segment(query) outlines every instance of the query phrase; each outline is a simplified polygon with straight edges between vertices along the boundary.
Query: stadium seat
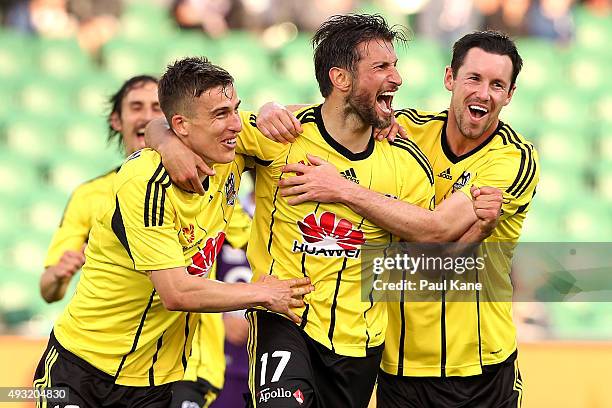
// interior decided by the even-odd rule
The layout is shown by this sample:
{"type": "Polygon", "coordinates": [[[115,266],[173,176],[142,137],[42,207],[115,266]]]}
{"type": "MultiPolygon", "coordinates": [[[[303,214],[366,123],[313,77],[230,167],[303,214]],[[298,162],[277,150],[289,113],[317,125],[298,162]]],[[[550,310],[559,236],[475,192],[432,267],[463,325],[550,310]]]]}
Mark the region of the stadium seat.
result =
{"type": "Polygon", "coordinates": [[[125,79],[136,75],[145,74],[159,76],[162,71],[164,66],[160,54],[161,50],[158,44],[144,41],[135,41],[124,38],[118,37],[108,42],[102,49],[103,63],[106,70],[119,81],[125,81],[125,79]]]}
{"type": "Polygon", "coordinates": [[[565,225],[568,241],[583,242],[608,242],[612,241],[612,213],[608,204],[591,195],[575,195],[573,200],[566,201],[565,220],[565,225]]]}
{"type": "Polygon", "coordinates": [[[24,81],[18,96],[20,102],[21,108],[25,112],[45,116],[67,115],[72,111],[74,107],[72,103],[73,98],[74,84],[72,81],[46,77],[34,72],[30,72],[31,77],[24,81]]]}
{"type": "Polygon", "coordinates": [[[123,81],[128,78],[118,79],[113,77],[105,71],[100,71],[82,75],[76,80],[75,101],[76,105],[81,112],[87,115],[93,115],[104,121],[110,107],[108,103],[109,98],[117,91],[123,81]]]}
{"type": "Polygon", "coordinates": [[[404,45],[400,45],[396,46],[395,50],[398,57],[398,63],[397,68],[403,79],[403,87],[414,97],[418,98],[429,94],[432,89],[443,88],[443,82],[446,64],[446,60],[438,44],[422,39],[415,39],[404,45]]]}
{"type": "Polygon", "coordinates": [[[93,66],[90,58],[81,48],[75,38],[71,39],[46,39],[42,38],[37,41],[38,66],[42,74],[50,77],[64,79],[72,80],[92,70],[93,66]]]}
{"type": "Polygon", "coordinates": [[[25,223],[31,234],[38,234],[42,237],[50,237],[59,225],[67,202],[70,195],[57,189],[47,187],[43,187],[33,191],[25,192],[23,215],[25,223]]]}
{"type": "Polygon", "coordinates": [[[71,155],[57,155],[50,163],[49,172],[48,176],[50,187],[55,188],[66,194],[70,194],[81,183],[99,176],[111,170],[121,164],[121,160],[113,160],[106,157],[102,156],[94,160],[90,158],[71,155]]]}
{"type": "Polygon", "coordinates": [[[268,52],[260,43],[258,39],[251,34],[240,32],[231,32],[224,37],[216,41],[219,52],[217,60],[217,64],[227,69],[235,78],[238,89],[246,86],[250,86],[258,83],[267,76],[273,77],[274,75],[268,52]]]}
{"type": "Polygon", "coordinates": [[[3,81],[3,87],[6,80],[10,80],[20,76],[23,69],[34,65],[36,53],[35,54],[34,38],[8,29],[0,28],[0,77],[3,81]]]}
{"type": "Polygon", "coordinates": [[[172,63],[177,60],[187,57],[194,56],[202,56],[206,57],[212,62],[218,64],[219,47],[210,39],[201,32],[180,32],[160,45],[163,49],[162,56],[162,60],[164,67],[172,63]]]}
{"type": "Polygon", "coordinates": [[[58,118],[35,115],[31,113],[29,114],[15,115],[12,120],[5,125],[6,140],[7,148],[22,156],[31,163],[41,163],[56,156],[56,154],[64,148],[60,143],[63,130],[62,126],[63,122],[58,118]]]}

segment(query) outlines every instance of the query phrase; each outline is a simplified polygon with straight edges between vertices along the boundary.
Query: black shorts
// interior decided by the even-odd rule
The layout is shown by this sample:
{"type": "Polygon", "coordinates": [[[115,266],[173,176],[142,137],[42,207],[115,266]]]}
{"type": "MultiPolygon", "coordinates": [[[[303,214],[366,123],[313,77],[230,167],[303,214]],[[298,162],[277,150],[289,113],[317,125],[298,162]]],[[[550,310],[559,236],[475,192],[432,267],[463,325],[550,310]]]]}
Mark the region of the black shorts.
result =
{"type": "MultiPolygon", "coordinates": [[[[136,387],[115,385],[113,377],[97,369],[88,363],[63,348],[51,332],[51,337],[34,375],[34,387],[40,390],[51,387],[67,387],[68,400],[60,403],[60,407],[70,405],[82,408],[102,408],[106,407],[121,408],[167,408],[171,398],[171,384],[148,387],[136,387]]],[[[37,408],[44,406],[54,406],[58,404],[46,404],[41,400],[36,403],[37,408]]]]}
{"type": "Polygon", "coordinates": [[[197,378],[197,381],[180,381],[173,383],[172,390],[172,400],[169,408],[209,408],[212,403],[216,399],[221,390],[213,386],[207,381],[201,378],[197,378]]]}
{"type": "Polygon", "coordinates": [[[249,340],[247,345],[249,356],[249,387],[251,394],[248,407],[265,408],[273,407],[284,408],[296,407],[303,408],[366,408],[371,398],[384,346],[371,348],[365,357],[349,357],[336,354],[322,345],[309,338],[296,324],[278,315],[268,312],[251,310],[246,313],[249,321],[249,340]]]}
{"type": "Polygon", "coordinates": [[[462,377],[403,377],[385,373],[381,370],[378,377],[377,396],[377,408],[384,408],[516,408],[521,406],[522,402],[523,386],[515,355],[512,355],[508,360],[493,367],[489,366],[483,374],[474,376],[462,377]]]}

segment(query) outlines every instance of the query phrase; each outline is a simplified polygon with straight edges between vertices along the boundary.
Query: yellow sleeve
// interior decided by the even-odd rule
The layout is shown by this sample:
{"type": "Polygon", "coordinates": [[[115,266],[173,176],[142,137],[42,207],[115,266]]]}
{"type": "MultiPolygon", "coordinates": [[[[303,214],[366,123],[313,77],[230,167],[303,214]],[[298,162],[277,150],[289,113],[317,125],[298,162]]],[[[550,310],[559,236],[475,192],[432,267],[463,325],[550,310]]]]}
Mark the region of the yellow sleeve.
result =
{"type": "Polygon", "coordinates": [[[133,261],[135,269],[141,271],[167,269],[175,267],[185,266],[185,260],[175,227],[176,213],[171,201],[168,197],[167,189],[171,188],[170,179],[164,170],[161,176],[150,178],[139,175],[133,176],[120,186],[116,194],[116,206],[112,221],[112,228],[133,261]]]}
{"type": "Polygon", "coordinates": [[[239,134],[237,140],[236,153],[252,157],[257,164],[269,165],[281,156],[287,150],[287,146],[273,141],[267,138],[257,129],[256,122],[256,115],[252,112],[245,112],[241,111],[240,115],[242,123],[242,130],[239,134]]]}
{"type": "Polygon", "coordinates": [[[247,245],[251,229],[251,217],[245,212],[238,200],[235,205],[232,217],[230,220],[227,231],[227,240],[232,247],[238,249],[243,248],[247,245]]]}
{"type": "Polygon", "coordinates": [[[88,204],[88,198],[81,185],[74,191],[67,204],[59,228],[55,231],[48,250],[44,265],[46,267],[56,265],[64,252],[68,250],[79,251],[88,238],[89,233],[91,229],[91,208],[88,204]]]}
{"type": "Polygon", "coordinates": [[[491,152],[491,156],[488,162],[480,168],[470,182],[461,189],[467,196],[471,197],[470,188],[473,184],[477,187],[488,186],[500,189],[503,193],[502,213],[499,220],[503,220],[518,213],[526,212],[534,195],[539,178],[539,159],[536,149],[530,144],[523,144],[520,149],[515,149],[511,151],[503,150],[491,152]]]}
{"type": "Polygon", "coordinates": [[[400,195],[399,199],[429,210],[433,210],[435,206],[435,196],[434,177],[433,170],[427,158],[414,142],[407,140],[396,140],[395,145],[410,153],[408,154],[403,154],[403,165],[397,166],[397,170],[402,172],[399,179],[403,181],[400,190],[400,195]]]}

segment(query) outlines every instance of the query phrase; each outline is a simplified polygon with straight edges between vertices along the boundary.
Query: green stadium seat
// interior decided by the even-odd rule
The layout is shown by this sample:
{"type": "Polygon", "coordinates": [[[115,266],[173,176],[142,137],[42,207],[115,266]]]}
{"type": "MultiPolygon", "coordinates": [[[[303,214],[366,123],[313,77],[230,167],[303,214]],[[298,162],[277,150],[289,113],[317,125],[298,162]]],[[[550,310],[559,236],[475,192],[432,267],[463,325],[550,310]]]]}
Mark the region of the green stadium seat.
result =
{"type": "Polygon", "coordinates": [[[118,90],[123,81],[127,80],[127,78],[120,79],[114,78],[105,71],[101,71],[81,76],[77,81],[75,93],[75,101],[78,108],[83,114],[98,116],[100,120],[104,120],[110,108],[108,101],[113,94],[118,90]]]}
{"type": "Polygon", "coordinates": [[[604,201],[609,205],[612,205],[612,161],[603,161],[596,164],[594,169],[595,187],[596,191],[600,198],[604,201]]]}
{"type": "Polygon", "coordinates": [[[577,167],[583,167],[591,160],[594,155],[596,133],[590,130],[577,127],[561,126],[551,123],[541,123],[539,129],[534,132],[538,150],[541,161],[549,163],[557,163],[564,164],[569,171],[577,167]]]}
{"type": "Polygon", "coordinates": [[[138,1],[127,4],[120,18],[120,36],[126,39],[137,41],[141,41],[144,39],[159,39],[171,35],[176,26],[171,17],[167,8],[162,7],[154,2],[138,1]]]}
{"type": "Polygon", "coordinates": [[[432,89],[443,89],[443,80],[447,63],[446,58],[438,44],[424,39],[415,39],[404,45],[397,45],[395,49],[398,59],[397,68],[403,80],[402,88],[415,97],[420,97],[428,95],[432,89]]]}
{"type": "Polygon", "coordinates": [[[557,205],[553,204],[549,204],[541,200],[538,193],[534,199],[532,205],[527,214],[520,237],[520,242],[557,242],[563,235],[563,231],[559,222],[559,218],[561,215],[561,208],[557,205]]]}
{"type": "Polygon", "coordinates": [[[219,47],[201,32],[180,32],[163,44],[159,45],[163,47],[162,60],[164,67],[182,58],[194,56],[202,56],[206,57],[212,62],[218,64],[219,47]]]}
{"type": "Polygon", "coordinates": [[[7,147],[14,152],[23,156],[34,163],[40,163],[53,157],[62,149],[61,140],[63,122],[57,118],[39,116],[31,114],[24,114],[22,115],[16,115],[10,122],[5,125],[6,141],[7,147]]]}
{"type": "Polygon", "coordinates": [[[65,207],[70,195],[57,189],[47,187],[31,191],[27,195],[24,205],[23,215],[31,233],[41,234],[43,236],[51,236],[60,223],[65,207]]]}
{"type": "Polygon", "coordinates": [[[72,104],[74,85],[72,81],[65,81],[39,75],[32,72],[32,77],[25,81],[19,93],[20,105],[24,112],[29,112],[33,114],[47,116],[65,115],[72,112],[73,108],[72,104]]]}
{"type": "Polygon", "coordinates": [[[50,77],[71,80],[85,74],[93,69],[93,65],[88,55],[80,47],[76,39],[48,39],[40,38],[37,43],[38,48],[37,52],[38,56],[39,68],[42,74],[50,77]]]}
{"type": "Polygon", "coordinates": [[[161,50],[158,44],[144,41],[134,41],[118,37],[106,43],[102,50],[104,69],[119,81],[124,81],[128,78],[137,75],[146,74],[159,76],[162,71],[164,66],[160,54],[161,50]]]}
{"type": "Polygon", "coordinates": [[[609,203],[603,202],[591,194],[586,195],[576,194],[573,199],[566,202],[565,221],[565,227],[568,235],[568,240],[578,242],[608,242],[612,241],[612,214],[609,203]]]}
{"type": "Polygon", "coordinates": [[[14,31],[4,29],[0,29],[0,77],[3,81],[3,86],[5,86],[6,81],[21,76],[22,72],[26,67],[30,67],[34,65],[35,57],[35,41],[34,37],[25,35],[14,31]]]}
{"type": "Polygon", "coordinates": [[[576,24],[576,41],[574,47],[593,50],[598,52],[610,54],[609,42],[612,35],[612,29],[608,15],[598,16],[594,14],[585,6],[577,6],[574,11],[574,17],[576,24]]]}
{"type": "Polygon", "coordinates": [[[565,60],[561,49],[553,47],[550,42],[542,39],[524,38],[517,41],[517,46],[523,59],[523,68],[517,80],[517,92],[528,95],[531,97],[537,97],[551,89],[558,87],[560,82],[564,82],[565,60]]]}
{"type": "Polygon", "coordinates": [[[95,161],[88,157],[79,157],[72,155],[57,155],[50,163],[48,178],[50,187],[57,189],[66,194],[70,194],[77,186],[86,181],[99,176],[111,170],[121,164],[121,159],[114,160],[107,157],[100,157],[95,161]]]}
{"type": "Polygon", "coordinates": [[[42,182],[40,170],[30,161],[28,156],[24,156],[14,151],[8,146],[0,146],[0,179],[4,181],[0,185],[0,197],[14,201],[25,191],[37,188],[42,182]]]}
{"type": "Polygon", "coordinates": [[[67,121],[64,130],[64,135],[65,145],[68,151],[77,156],[87,156],[93,158],[97,156],[109,148],[107,140],[108,134],[108,125],[105,121],[105,118],[101,116],[87,116],[83,115],[67,121]]]}
{"type": "Polygon", "coordinates": [[[256,84],[266,80],[266,77],[274,77],[272,66],[268,52],[261,44],[258,39],[249,33],[239,32],[233,32],[222,38],[218,39],[216,43],[220,51],[216,63],[229,71],[235,79],[237,87],[239,90],[243,87],[256,84]]]}
{"type": "Polygon", "coordinates": [[[589,194],[586,181],[585,170],[580,166],[571,166],[567,163],[555,161],[549,162],[541,158],[540,165],[540,180],[537,189],[536,201],[548,205],[558,205],[565,202],[575,195],[589,194]]]}
{"type": "Polygon", "coordinates": [[[309,84],[316,83],[314,68],[312,48],[309,36],[301,34],[278,50],[278,56],[279,70],[282,75],[294,84],[304,85],[309,84]]]}

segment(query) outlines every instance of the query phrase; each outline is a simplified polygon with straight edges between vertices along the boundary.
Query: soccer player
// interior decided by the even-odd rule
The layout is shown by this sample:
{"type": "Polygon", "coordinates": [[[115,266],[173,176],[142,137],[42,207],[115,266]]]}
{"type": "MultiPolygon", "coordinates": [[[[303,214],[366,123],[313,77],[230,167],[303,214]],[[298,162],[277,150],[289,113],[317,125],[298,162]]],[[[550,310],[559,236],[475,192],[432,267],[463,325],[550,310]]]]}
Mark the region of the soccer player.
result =
{"type": "MultiPolygon", "coordinates": [[[[395,113],[397,120],[427,156],[434,168],[437,204],[456,197],[458,190],[466,191],[472,184],[493,186],[503,191],[502,214],[496,227],[482,248],[486,262],[485,273],[479,277],[485,288],[484,294],[474,294],[474,301],[447,302],[443,299],[438,303],[415,302],[389,306],[389,324],[377,394],[379,407],[418,407],[462,406],[513,407],[520,405],[522,398],[522,382],[517,365],[517,349],[515,329],[512,320],[512,285],[509,277],[512,251],[517,242],[539,178],[538,155],[532,144],[508,125],[499,120],[501,109],[510,103],[523,62],[512,40],[499,32],[476,32],[463,37],[454,44],[451,65],[446,68],[444,83],[451,96],[449,109],[441,112],[425,112],[414,109],[402,109],[395,113]]],[[[303,176],[282,180],[280,194],[296,195],[291,202],[298,203],[308,200],[343,203],[375,223],[408,239],[410,231],[405,230],[408,215],[404,204],[346,181],[340,177],[336,168],[319,160],[320,167],[293,166],[290,170],[304,172],[303,176]]],[[[261,116],[275,116],[273,127],[291,139],[297,128],[283,131],[280,118],[287,124],[286,111],[273,114],[269,110],[261,116]]],[[[456,218],[474,217],[470,212],[457,212],[456,218]]]]}
{"type": "Polygon", "coordinates": [[[237,111],[239,100],[230,74],[204,59],[192,58],[179,61],[170,66],[160,81],[158,93],[161,107],[169,123],[189,149],[215,168],[215,176],[201,178],[208,195],[200,196],[184,191],[173,185],[162,164],[160,156],[150,149],[142,149],[131,155],[120,169],[113,184],[113,199],[96,217],[85,254],[86,262],[75,295],[55,324],[49,343],[36,371],[34,386],[40,389],[61,386],[69,388],[69,403],[83,407],[130,406],[165,407],[170,403],[172,383],[182,379],[199,313],[224,311],[260,306],[285,315],[299,323],[299,318],[290,308],[298,308],[304,304],[300,297],[312,289],[308,279],[279,280],[268,276],[252,284],[227,284],[206,279],[225,236],[225,229],[232,215],[245,158],[235,155],[235,139],[242,126],[237,111]]]}
{"type": "MultiPolygon", "coordinates": [[[[119,168],[75,188],[64,213],[60,226],[56,231],[50,245],[45,263],[45,270],[40,279],[41,296],[48,302],[62,300],[72,277],[82,266],[85,261],[84,249],[97,212],[113,199],[113,184],[119,168]]],[[[158,79],[147,75],[141,75],[129,78],[109,100],[110,112],[107,119],[109,128],[108,142],[115,142],[121,146],[127,156],[145,147],[144,136],[144,129],[147,123],[154,118],[163,116],[158,99],[158,79]]],[[[194,336],[193,355],[189,360],[184,383],[176,384],[174,395],[182,395],[176,388],[191,389],[201,398],[213,399],[223,385],[223,374],[225,367],[223,356],[223,322],[221,314],[208,313],[200,315],[200,325],[197,332],[206,331],[206,336],[194,336]]],[[[250,228],[250,219],[237,202],[236,210],[230,221],[228,231],[228,242],[239,247],[245,246],[250,228]]],[[[214,268],[210,276],[215,279],[214,268]]]]}
{"type": "MultiPolygon", "coordinates": [[[[64,296],[72,277],[85,263],[84,247],[98,211],[113,199],[112,185],[117,173],[118,168],[76,187],[65,209],[60,226],[55,232],[49,247],[45,263],[45,270],[40,279],[40,289],[42,297],[49,303],[61,300],[64,296]]],[[[150,120],[163,116],[157,96],[157,78],[145,74],[128,79],[109,100],[111,110],[108,116],[109,134],[109,142],[117,141],[123,148],[127,156],[145,147],[144,136],[144,129],[150,120]]]]}
{"type": "MultiPolygon", "coordinates": [[[[366,244],[386,244],[399,239],[343,205],[305,202],[293,207],[279,194],[278,181],[284,179],[283,170],[288,163],[308,162],[311,152],[333,163],[355,183],[365,185],[406,205],[413,216],[408,222],[416,236],[446,240],[457,240],[476,221],[454,222],[455,210],[474,206],[467,196],[449,200],[435,212],[429,210],[434,203],[433,174],[426,158],[413,142],[391,143],[375,143],[372,134],[374,127],[383,128],[390,124],[392,117],[391,103],[394,93],[401,84],[393,42],[399,36],[380,16],[348,15],[335,16],[323,23],[314,38],[316,75],[325,103],[300,110],[296,117],[305,133],[292,145],[275,144],[262,136],[256,128],[256,115],[243,113],[243,130],[238,139],[238,151],[254,157],[256,165],[256,209],[248,255],[255,277],[266,276],[290,277],[309,276],[317,290],[306,296],[299,326],[277,315],[260,310],[249,311],[250,333],[249,344],[251,404],[258,407],[365,407],[369,402],[381,358],[387,320],[386,305],[375,302],[362,302],[360,296],[361,270],[361,247],[366,244]]],[[[159,139],[148,142],[179,161],[185,157],[184,148],[180,148],[171,136],[161,145],[159,139]]],[[[163,125],[154,120],[147,130],[147,138],[161,138],[170,132],[164,132],[163,125]]],[[[180,165],[168,171],[178,174],[186,166],[180,165]]],[[[498,204],[492,211],[497,216],[498,204]]]]}

